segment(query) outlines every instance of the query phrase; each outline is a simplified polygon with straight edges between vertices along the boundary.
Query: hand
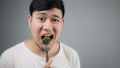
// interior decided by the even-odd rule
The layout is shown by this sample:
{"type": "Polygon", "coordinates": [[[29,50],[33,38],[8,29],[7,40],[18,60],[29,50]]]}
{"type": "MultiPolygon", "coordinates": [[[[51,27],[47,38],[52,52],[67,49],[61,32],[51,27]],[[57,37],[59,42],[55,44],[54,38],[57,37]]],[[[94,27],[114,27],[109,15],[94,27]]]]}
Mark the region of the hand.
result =
{"type": "Polygon", "coordinates": [[[53,60],[49,60],[45,65],[44,68],[51,68],[51,65],[53,60]]]}

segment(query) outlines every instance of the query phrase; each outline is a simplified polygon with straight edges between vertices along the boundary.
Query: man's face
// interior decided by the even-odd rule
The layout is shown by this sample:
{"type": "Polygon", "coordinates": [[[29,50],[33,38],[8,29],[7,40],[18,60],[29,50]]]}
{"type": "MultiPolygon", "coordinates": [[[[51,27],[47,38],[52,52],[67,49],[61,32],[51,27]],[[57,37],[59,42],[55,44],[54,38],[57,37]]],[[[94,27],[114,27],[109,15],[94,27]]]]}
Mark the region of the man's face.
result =
{"type": "Polygon", "coordinates": [[[59,36],[61,32],[61,30],[63,26],[64,22],[62,17],[62,13],[61,10],[60,10],[56,8],[51,8],[53,9],[42,11],[34,11],[32,16],[29,16],[28,18],[28,22],[32,35],[33,40],[38,44],[39,44],[39,46],[43,48],[43,46],[42,39],[46,36],[50,37],[51,39],[50,43],[49,44],[51,48],[56,43],[59,36]]]}

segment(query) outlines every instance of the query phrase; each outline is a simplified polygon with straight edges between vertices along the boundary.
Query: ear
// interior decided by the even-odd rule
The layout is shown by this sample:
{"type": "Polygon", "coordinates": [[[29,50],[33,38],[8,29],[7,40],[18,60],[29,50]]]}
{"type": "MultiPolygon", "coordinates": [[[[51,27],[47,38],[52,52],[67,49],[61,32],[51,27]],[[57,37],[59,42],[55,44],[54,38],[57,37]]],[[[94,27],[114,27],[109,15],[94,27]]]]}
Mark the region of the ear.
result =
{"type": "Polygon", "coordinates": [[[28,17],[28,21],[29,29],[31,26],[32,20],[32,16],[30,14],[28,17]]]}
{"type": "Polygon", "coordinates": [[[64,17],[62,20],[62,28],[64,25],[64,17]]]}

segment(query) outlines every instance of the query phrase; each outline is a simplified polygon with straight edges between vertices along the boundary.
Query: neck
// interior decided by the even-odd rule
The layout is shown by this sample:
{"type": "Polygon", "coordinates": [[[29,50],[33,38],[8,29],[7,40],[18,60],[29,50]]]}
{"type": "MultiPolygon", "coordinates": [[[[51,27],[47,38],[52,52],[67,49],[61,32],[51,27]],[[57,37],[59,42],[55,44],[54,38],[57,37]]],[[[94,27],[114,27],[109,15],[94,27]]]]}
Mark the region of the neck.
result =
{"type": "MultiPolygon", "coordinates": [[[[43,57],[47,56],[46,55],[44,50],[41,50],[44,48],[39,47],[41,46],[37,44],[32,40],[27,40],[25,43],[26,47],[33,53],[36,55],[43,57]]],[[[50,58],[53,57],[59,52],[60,48],[60,45],[57,41],[50,49],[48,52],[48,54],[50,58]]]]}

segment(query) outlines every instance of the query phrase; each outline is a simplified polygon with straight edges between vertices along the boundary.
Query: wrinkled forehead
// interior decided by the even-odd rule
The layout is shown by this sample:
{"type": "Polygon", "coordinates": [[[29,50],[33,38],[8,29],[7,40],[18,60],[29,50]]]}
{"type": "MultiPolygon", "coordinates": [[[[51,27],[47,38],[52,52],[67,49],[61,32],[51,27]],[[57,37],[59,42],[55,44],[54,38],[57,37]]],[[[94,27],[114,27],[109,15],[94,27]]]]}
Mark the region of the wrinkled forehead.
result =
{"type": "Polygon", "coordinates": [[[62,13],[60,9],[54,8],[53,9],[40,11],[35,11],[34,10],[33,15],[40,16],[53,17],[55,17],[61,19],[62,17],[62,13]]]}

